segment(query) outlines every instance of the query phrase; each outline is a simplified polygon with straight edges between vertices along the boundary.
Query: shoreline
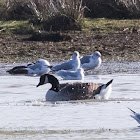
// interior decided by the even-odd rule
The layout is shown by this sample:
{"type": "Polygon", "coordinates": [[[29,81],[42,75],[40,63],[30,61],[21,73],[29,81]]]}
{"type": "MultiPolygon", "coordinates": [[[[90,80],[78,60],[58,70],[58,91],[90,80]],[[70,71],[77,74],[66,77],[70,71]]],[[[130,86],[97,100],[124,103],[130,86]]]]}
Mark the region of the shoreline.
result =
{"type": "MultiPolygon", "coordinates": [[[[92,75],[96,76],[100,75],[104,75],[119,74],[140,74],[140,61],[138,62],[105,62],[103,61],[100,67],[96,69],[87,71],[85,71],[85,75],[92,75]]],[[[27,66],[27,63],[0,63],[0,76],[21,76],[19,75],[11,75],[6,72],[8,70],[16,66],[23,65],[27,66]]],[[[58,62],[54,63],[54,62],[50,64],[58,64],[58,62]]]]}

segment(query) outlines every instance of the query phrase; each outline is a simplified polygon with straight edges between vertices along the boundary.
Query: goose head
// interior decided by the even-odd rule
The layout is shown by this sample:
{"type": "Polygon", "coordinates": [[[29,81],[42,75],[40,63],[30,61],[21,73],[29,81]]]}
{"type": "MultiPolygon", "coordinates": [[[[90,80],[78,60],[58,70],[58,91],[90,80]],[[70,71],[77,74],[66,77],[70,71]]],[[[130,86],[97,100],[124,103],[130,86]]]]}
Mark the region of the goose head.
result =
{"type": "Polygon", "coordinates": [[[45,74],[41,76],[40,79],[39,84],[36,86],[38,87],[45,84],[50,83],[52,86],[50,90],[52,90],[56,92],[60,91],[59,90],[59,82],[57,78],[52,75],[48,74],[45,74]]]}
{"type": "Polygon", "coordinates": [[[113,79],[111,80],[106,84],[104,84],[97,88],[93,93],[93,98],[96,99],[109,99],[109,97],[112,91],[112,85],[113,79]]]}

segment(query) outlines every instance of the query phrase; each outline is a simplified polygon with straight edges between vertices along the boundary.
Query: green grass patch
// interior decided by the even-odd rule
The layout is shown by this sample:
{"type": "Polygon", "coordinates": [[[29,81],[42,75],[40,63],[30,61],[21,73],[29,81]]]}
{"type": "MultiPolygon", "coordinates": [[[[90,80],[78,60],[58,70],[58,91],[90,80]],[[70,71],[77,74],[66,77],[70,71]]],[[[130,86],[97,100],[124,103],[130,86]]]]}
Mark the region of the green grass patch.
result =
{"type": "Polygon", "coordinates": [[[84,21],[85,22],[83,27],[82,29],[86,31],[86,30],[90,30],[96,32],[112,33],[110,32],[114,33],[118,32],[123,31],[128,28],[129,29],[135,28],[136,29],[140,29],[140,21],[139,19],[129,20],[130,19],[122,20],[106,19],[105,18],[89,19],[86,18],[84,21]]]}
{"type": "Polygon", "coordinates": [[[0,21],[0,34],[29,34],[33,32],[33,29],[30,23],[28,22],[30,21],[0,21]]]}
{"type": "MultiPolygon", "coordinates": [[[[115,33],[123,31],[127,29],[135,29],[140,30],[140,21],[139,19],[129,20],[130,19],[123,20],[119,20],[109,19],[101,18],[93,19],[85,18],[84,20],[84,24],[82,28],[83,31],[91,31],[97,33],[95,32],[108,33],[115,33]]],[[[41,28],[40,25],[33,26],[30,22],[26,20],[27,21],[0,21],[0,34],[30,34],[34,32],[32,31],[36,31],[41,28]]]]}

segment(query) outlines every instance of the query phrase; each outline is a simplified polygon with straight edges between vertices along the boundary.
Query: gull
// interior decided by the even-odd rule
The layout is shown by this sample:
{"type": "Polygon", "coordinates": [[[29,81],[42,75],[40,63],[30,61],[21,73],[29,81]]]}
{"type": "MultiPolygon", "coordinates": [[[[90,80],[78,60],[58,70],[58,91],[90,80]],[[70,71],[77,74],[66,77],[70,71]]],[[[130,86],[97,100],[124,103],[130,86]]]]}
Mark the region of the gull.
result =
{"type": "Polygon", "coordinates": [[[63,78],[63,80],[83,80],[84,78],[84,70],[81,68],[77,69],[76,71],[74,71],[60,70],[55,73],[57,75],[63,78]]]}
{"type": "Polygon", "coordinates": [[[76,50],[73,54],[72,59],[68,61],[58,65],[52,67],[51,70],[53,71],[66,70],[74,71],[78,69],[79,67],[80,69],[80,63],[79,52],[77,51],[76,50]]]}
{"type": "Polygon", "coordinates": [[[39,59],[36,63],[27,65],[28,66],[17,66],[7,71],[8,73],[13,74],[20,74],[35,75],[41,75],[49,72],[51,67],[49,62],[47,60],[43,59],[39,59]]]}
{"type": "Polygon", "coordinates": [[[85,70],[89,70],[97,68],[101,65],[102,60],[101,59],[101,53],[99,51],[95,51],[92,55],[86,55],[84,56],[80,59],[81,63],[81,67],[85,70]]]}
{"type": "Polygon", "coordinates": [[[46,96],[46,101],[64,101],[77,100],[92,99],[96,99],[97,95],[98,95],[98,99],[108,99],[111,92],[110,87],[112,90],[111,85],[112,87],[112,81],[114,80],[110,80],[107,84],[93,83],[83,83],[79,82],[73,83],[68,83],[60,84],[58,80],[55,76],[49,74],[45,74],[40,77],[39,85],[38,83],[37,87],[38,87],[45,84],[49,83],[51,84],[51,88],[47,91],[46,96]],[[100,98],[99,97],[100,95],[100,98]]]}

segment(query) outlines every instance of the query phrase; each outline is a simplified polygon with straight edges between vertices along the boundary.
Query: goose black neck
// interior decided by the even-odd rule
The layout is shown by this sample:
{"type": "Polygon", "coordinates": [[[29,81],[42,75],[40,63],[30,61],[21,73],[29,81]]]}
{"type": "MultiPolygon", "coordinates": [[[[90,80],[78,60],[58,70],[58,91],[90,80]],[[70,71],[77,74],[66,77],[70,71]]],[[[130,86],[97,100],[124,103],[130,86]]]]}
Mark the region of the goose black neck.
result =
{"type": "Polygon", "coordinates": [[[48,81],[51,85],[52,83],[52,86],[50,90],[52,90],[56,92],[60,91],[59,90],[59,82],[57,78],[52,75],[48,75],[48,81]]]}

